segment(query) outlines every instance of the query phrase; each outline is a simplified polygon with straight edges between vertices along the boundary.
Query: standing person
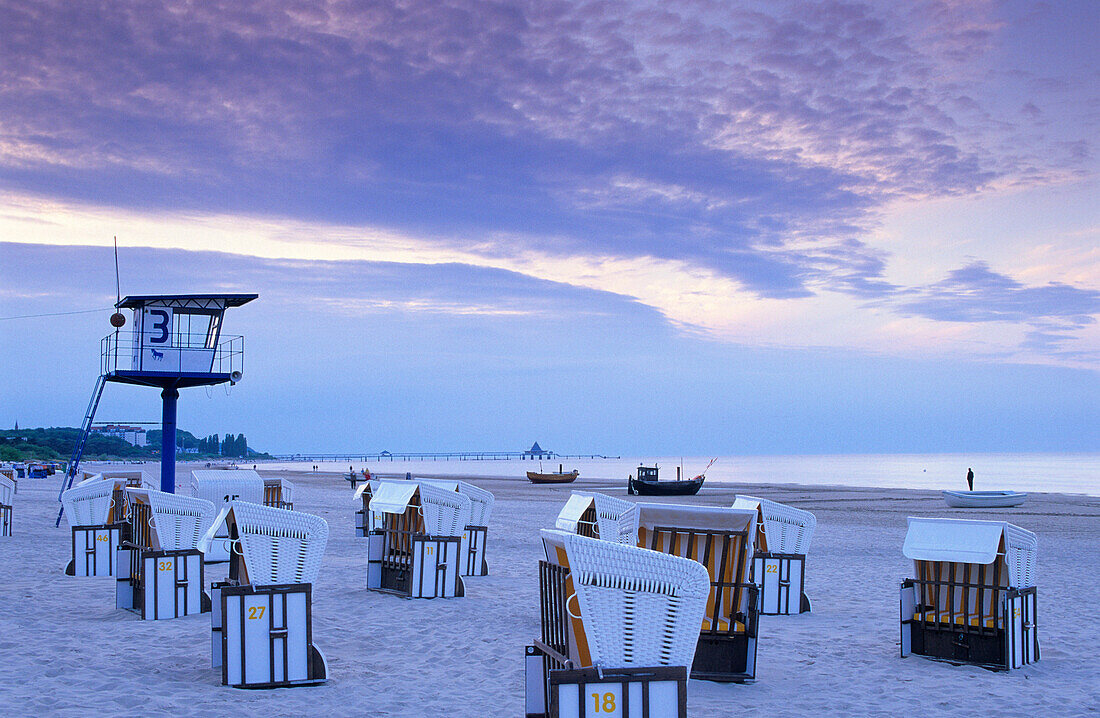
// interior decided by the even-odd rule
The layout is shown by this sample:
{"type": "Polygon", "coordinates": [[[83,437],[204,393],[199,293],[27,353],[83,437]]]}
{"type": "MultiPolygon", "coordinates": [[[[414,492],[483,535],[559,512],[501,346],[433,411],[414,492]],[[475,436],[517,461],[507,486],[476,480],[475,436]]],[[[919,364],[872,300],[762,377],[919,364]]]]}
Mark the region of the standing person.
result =
{"type": "Polygon", "coordinates": [[[973,484],[974,474],[972,468],[968,468],[968,472],[966,477],[968,485],[970,491],[973,491],[973,484]]]}

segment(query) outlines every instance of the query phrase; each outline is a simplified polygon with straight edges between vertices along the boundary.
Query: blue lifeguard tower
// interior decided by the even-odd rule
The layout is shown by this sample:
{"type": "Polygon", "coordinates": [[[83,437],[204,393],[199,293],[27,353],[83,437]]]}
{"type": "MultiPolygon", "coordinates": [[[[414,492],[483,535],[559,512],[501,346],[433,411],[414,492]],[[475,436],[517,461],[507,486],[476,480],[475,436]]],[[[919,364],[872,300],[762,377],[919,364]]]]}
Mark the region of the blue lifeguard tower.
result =
{"type": "Polygon", "coordinates": [[[161,388],[162,401],[161,491],[175,493],[176,431],[176,407],[180,388],[235,383],[242,378],[244,363],[244,340],[242,336],[229,336],[221,333],[225,309],[241,306],[257,298],[257,294],[128,295],[117,303],[112,323],[117,328],[101,341],[101,371],[82,424],[82,432],[74,451],[62,490],[70,487],[77,472],[103,390],[107,382],[113,382],[161,388]],[[121,331],[126,317],[119,312],[124,309],[133,310],[132,331],[121,331]]]}

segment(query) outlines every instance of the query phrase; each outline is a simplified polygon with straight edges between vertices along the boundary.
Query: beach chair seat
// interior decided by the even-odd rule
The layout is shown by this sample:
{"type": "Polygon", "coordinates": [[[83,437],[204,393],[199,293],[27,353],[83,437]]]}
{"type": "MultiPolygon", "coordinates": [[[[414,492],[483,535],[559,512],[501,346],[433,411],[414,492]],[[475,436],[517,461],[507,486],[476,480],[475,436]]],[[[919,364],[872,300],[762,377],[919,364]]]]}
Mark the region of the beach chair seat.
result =
{"type": "Polygon", "coordinates": [[[711,581],[705,570],[698,562],[641,548],[558,530],[545,530],[541,533],[547,560],[540,562],[541,638],[527,648],[526,715],[557,714],[556,706],[590,700],[589,691],[597,675],[609,672],[618,676],[609,683],[620,686],[609,691],[606,685],[596,691],[602,700],[621,707],[628,696],[654,695],[648,715],[685,715],[687,668],[693,660],[711,581]],[[656,682],[635,692],[631,683],[656,682]],[[661,696],[675,699],[662,704],[661,696]]]}
{"type": "Polygon", "coordinates": [[[1033,533],[1005,522],[910,517],[902,554],[914,561],[915,578],[904,579],[901,586],[901,656],[915,654],[946,661],[972,663],[1000,671],[1018,668],[1038,660],[1040,655],[1036,617],[1036,589],[1033,583],[1038,541],[1033,533]]]}
{"type": "Polygon", "coordinates": [[[461,536],[471,517],[471,502],[465,495],[427,482],[383,480],[374,491],[367,510],[382,515],[382,525],[369,535],[367,588],[411,598],[460,597],[464,595],[464,585],[460,571],[462,563],[461,536]]]}
{"type": "Polygon", "coordinates": [[[706,600],[705,620],[700,622],[700,636],[690,677],[718,681],[745,682],[755,680],[759,606],[759,589],[749,578],[757,533],[757,512],[753,510],[690,505],[638,502],[621,520],[633,522],[636,527],[638,546],[696,561],[704,566],[710,578],[710,589],[706,600]]]}
{"type": "Polygon", "coordinates": [[[495,497],[489,491],[460,480],[443,480],[414,478],[413,480],[431,484],[460,493],[470,500],[471,512],[468,524],[463,528],[460,546],[460,576],[481,576],[488,575],[488,568],[485,555],[488,525],[495,497]]]}
{"type": "Polygon", "coordinates": [[[753,556],[751,578],[760,588],[761,615],[786,615],[810,612],[812,605],[805,591],[805,572],[806,556],[816,524],[816,518],[811,512],[758,497],[736,495],[733,508],[754,510],[758,513],[756,550],[753,556]]]}
{"type": "MultiPolygon", "coordinates": [[[[240,501],[259,504],[264,503],[265,491],[264,479],[255,471],[250,469],[226,470],[205,469],[191,471],[191,496],[211,501],[219,510],[234,501],[240,501]]],[[[222,563],[230,560],[228,536],[222,524],[215,539],[204,553],[204,562],[209,563],[222,563]]]]}
{"type": "Polygon", "coordinates": [[[632,514],[627,514],[634,506],[633,502],[594,492],[573,491],[555,521],[555,528],[580,535],[631,545],[636,544],[636,528],[632,514]]]}
{"type": "Polygon", "coordinates": [[[200,550],[218,541],[223,525],[232,549],[227,581],[213,584],[211,620],[212,637],[211,666],[221,668],[222,684],[242,688],[269,688],[319,684],[327,680],[327,667],[323,654],[312,642],[312,592],[326,547],[329,529],[326,520],[306,513],[241,501],[233,501],[224,506],[200,542],[200,550]]]}
{"type": "Polygon", "coordinates": [[[124,493],[126,479],[104,479],[100,474],[95,474],[64,491],[61,496],[64,512],[71,529],[71,558],[65,569],[66,575],[84,577],[116,576],[116,552],[121,541],[129,538],[130,525],[127,521],[127,511],[124,493]]]}
{"type": "Polygon", "coordinates": [[[143,620],[164,620],[210,611],[210,596],[206,593],[203,555],[197,546],[215,517],[214,504],[206,500],[177,495],[139,486],[125,488],[131,527],[130,536],[120,544],[117,554],[116,608],[138,612],[143,620]]]}
{"type": "Polygon", "coordinates": [[[13,505],[16,486],[16,480],[5,474],[0,475],[0,537],[7,537],[12,535],[12,525],[13,505]]]}

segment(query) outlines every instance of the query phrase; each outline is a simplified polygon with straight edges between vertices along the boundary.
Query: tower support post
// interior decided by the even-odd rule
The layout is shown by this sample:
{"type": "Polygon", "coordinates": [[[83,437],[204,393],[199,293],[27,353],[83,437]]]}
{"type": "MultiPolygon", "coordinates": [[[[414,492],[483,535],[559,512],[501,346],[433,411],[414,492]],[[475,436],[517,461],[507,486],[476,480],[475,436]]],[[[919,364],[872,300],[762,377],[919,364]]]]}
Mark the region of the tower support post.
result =
{"type": "Polygon", "coordinates": [[[165,386],[161,394],[163,402],[162,411],[161,481],[161,491],[174,493],[175,487],[176,430],[177,401],[179,394],[178,389],[174,386],[165,386]]]}

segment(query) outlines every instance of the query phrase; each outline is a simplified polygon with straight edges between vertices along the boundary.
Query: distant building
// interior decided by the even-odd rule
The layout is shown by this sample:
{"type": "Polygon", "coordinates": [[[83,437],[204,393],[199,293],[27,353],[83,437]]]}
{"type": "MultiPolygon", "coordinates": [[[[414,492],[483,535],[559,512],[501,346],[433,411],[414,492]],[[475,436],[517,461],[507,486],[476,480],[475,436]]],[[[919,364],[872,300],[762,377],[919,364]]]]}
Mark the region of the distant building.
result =
{"type": "Polygon", "coordinates": [[[146,429],[139,427],[120,425],[112,425],[108,424],[91,428],[92,432],[108,436],[113,436],[121,439],[134,446],[142,447],[147,445],[146,429]]]}
{"type": "Polygon", "coordinates": [[[536,441],[530,449],[523,452],[523,459],[548,459],[553,458],[554,452],[542,449],[536,441]]]}

